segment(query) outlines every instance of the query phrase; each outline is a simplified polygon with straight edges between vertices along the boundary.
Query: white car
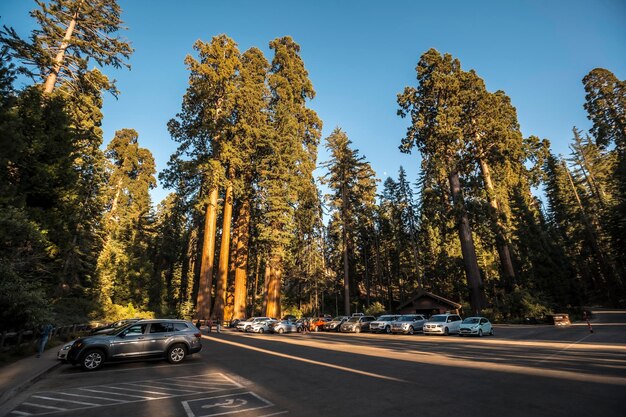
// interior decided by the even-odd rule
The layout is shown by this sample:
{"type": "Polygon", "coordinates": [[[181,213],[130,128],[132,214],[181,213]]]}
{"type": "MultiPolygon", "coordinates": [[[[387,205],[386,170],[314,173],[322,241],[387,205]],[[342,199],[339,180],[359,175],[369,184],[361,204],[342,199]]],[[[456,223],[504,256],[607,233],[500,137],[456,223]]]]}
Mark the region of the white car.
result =
{"type": "Polygon", "coordinates": [[[486,334],[493,336],[494,333],[492,325],[488,319],[484,317],[469,317],[464,319],[460,325],[459,336],[470,335],[476,335],[480,337],[486,334]]]}
{"type": "Polygon", "coordinates": [[[424,325],[427,320],[423,315],[417,314],[410,314],[406,315],[403,315],[399,317],[391,323],[391,332],[395,334],[398,333],[407,334],[411,334],[422,331],[424,325]]]}
{"type": "Polygon", "coordinates": [[[439,314],[431,316],[429,320],[423,326],[423,333],[426,335],[436,334],[443,335],[447,335],[460,332],[459,331],[462,320],[460,316],[456,314],[439,314]]]}
{"type": "Polygon", "coordinates": [[[245,331],[248,332],[261,333],[265,333],[270,332],[271,328],[270,326],[278,321],[276,320],[270,319],[268,320],[258,321],[254,322],[248,327],[247,327],[245,331]]]}
{"type": "Polygon", "coordinates": [[[269,320],[271,318],[267,317],[252,317],[246,320],[242,321],[240,321],[237,325],[237,330],[246,332],[252,324],[261,321],[269,320]]]}

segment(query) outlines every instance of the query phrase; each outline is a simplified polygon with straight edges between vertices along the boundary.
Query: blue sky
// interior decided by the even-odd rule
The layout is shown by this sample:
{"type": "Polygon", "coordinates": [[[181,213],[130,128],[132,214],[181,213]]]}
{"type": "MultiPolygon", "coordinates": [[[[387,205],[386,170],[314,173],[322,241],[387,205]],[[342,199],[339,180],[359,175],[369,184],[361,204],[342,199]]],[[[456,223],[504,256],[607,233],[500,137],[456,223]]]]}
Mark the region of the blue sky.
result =
{"type": "MultiPolygon", "coordinates": [[[[328,136],[337,125],[345,130],[354,144],[372,165],[379,178],[396,177],[400,165],[404,166],[413,182],[418,177],[418,155],[403,155],[397,150],[409,122],[397,116],[396,96],[406,86],[415,84],[415,67],[420,55],[431,47],[459,58],[464,69],[475,69],[490,91],[505,90],[516,107],[523,134],[550,139],[554,152],[567,154],[573,125],[586,130],[591,126],[583,109],[584,93],[581,80],[592,68],[605,67],[622,79],[626,78],[626,0],[579,1],[452,1],[442,2],[398,1],[213,1],[119,0],[127,29],[123,34],[133,45],[135,52],[131,58],[132,71],[107,69],[105,73],[116,80],[121,94],[117,100],[109,96],[105,99],[103,128],[107,144],[119,128],[135,128],[139,133],[140,144],[153,152],[159,170],[163,169],[176,146],[167,132],[166,124],[180,109],[188,78],[183,61],[197,39],[209,41],[212,36],[225,33],[237,42],[242,52],[253,46],[263,49],[269,61],[273,57],[267,45],[274,38],[289,35],[301,46],[301,53],[317,94],[310,104],[324,122],[323,137],[328,136]]],[[[24,36],[34,27],[28,13],[36,4],[28,0],[1,0],[0,9],[1,23],[13,27],[24,36]]],[[[152,194],[156,204],[169,192],[159,188],[152,194]]],[[[328,156],[321,145],[318,161],[324,161],[328,156]]]]}

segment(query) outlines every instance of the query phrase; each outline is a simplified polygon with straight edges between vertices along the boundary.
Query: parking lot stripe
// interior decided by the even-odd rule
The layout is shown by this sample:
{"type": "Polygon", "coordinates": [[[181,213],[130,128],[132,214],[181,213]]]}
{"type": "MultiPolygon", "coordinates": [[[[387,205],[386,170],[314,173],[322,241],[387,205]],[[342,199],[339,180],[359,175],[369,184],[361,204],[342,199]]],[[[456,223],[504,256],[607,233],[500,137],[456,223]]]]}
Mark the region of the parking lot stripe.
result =
{"type": "Polygon", "coordinates": [[[62,399],[49,397],[37,395],[33,395],[32,398],[36,398],[41,399],[55,401],[62,401],[72,403],[80,404],[82,405],[95,406],[100,405],[95,403],[90,403],[72,400],[62,399]]]}
{"type": "Polygon", "coordinates": [[[179,383],[184,384],[189,387],[195,387],[199,388],[208,387],[212,387],[218,385],[232,385],[232,384],[228,382],[212,381],[203,382],[199,381],[186,381],[182,378],[179,383]]]}
{"type": "MultiPolygon", "coordinates": [[[[150,394],[160,395],[164,396],[168,396],[168,393],[160,392],[149,391],[147,390],[136,389],[121,387],[106,386],[103,388],[111,389],[127,391],[136,392],[140,392],[150,394]]],[[[127,384],[119,384],[122,385],[129,385],[127,384]]]]}
{"type": "Polygon", "coordinates": [[[90,399],[99,399],[103,400],[116,402],[120,403],[127,402],[125,401],[126,400],[103,397],[95,396],[93,394],[87,395],[83,395],[74,393],[58,392],[57,395],[71,396],[82,397],[86,397],[90,399]]]}
{"type": "Polygon", "coordinates": [[[116,389],[120,389],[126,391],[131,391],[144,392],[148,394],[163,395],[170,395],[166,392],[154,391],[149,391],[145,389],[139,389],[127,388],[124,386],[128,386],[132,387],[137,386],[130,382],[123,382],[125,383],[121,383],[119,387],[113,387],[109,386],[106,388],[116,389]]]}
{"type": "Polygon", "coordinates": [[[68,409],[59,407],[49,406],[38,404],[27,402],[25,402],[21,404],[33,407],[37,407],[47,409],[62,411],[68,411],[68,409]]]}
{"type": "MultiPolygon", "coordinates": [[[[124,396],[137,398],[148,399],[158,399],[158,397],[148,397],[136,395],[127,394],[119,393],[112,392],[99,390],[84,388],[78,388],[79,390],[83,390],[85,391],[102,393],[112,395],[124,396]]],[[[108,387],[103,387],[106,388],[110,388],[108,387]]]]}
{"type": "Polygon", "coordinates": [[[177,388],[173,388],[158,386],[151,385],[145,384],[134,384],[132,385],[138,386],[142,386],[150,388],[155,388],[167,390],[172,391],[177,391],[193,393],[199,393],[202,391],[186,390],[181,389],[177,388]]]}
{"type": "Polygon", "coordinates": [[[98,385],[94,386],[69,388],[65,391],[48,391],[36,393],[8,414],[14,416],[27,416],[48,414],[63,411],[72,411],[153,400],[225,391],[243,387],[221,373],[211,373],[209,374],[191,375],[184,377],[168,378],[153,380],[143,380],[112,385],[98,385]],[[55,405],[67,405],[67,409],[46,404],[53,400],[55,405]],[[68,396],[74,398],[68,400],[68,396]]]}

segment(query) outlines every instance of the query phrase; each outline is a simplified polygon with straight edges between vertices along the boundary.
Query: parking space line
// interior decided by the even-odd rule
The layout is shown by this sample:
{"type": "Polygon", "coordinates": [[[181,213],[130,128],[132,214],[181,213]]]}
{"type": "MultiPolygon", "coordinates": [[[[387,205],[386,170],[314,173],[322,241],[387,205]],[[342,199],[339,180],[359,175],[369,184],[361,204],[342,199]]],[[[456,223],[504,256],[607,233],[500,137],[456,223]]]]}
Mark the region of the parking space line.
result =
{"type": "Polygon", "coordinates": [[[121,402],[125,402],[125,400],[103,397],[93,396],[92,394],[88,395],[83,395],[74,393],[58,392],[54,394],[60,395],[67,396],[86,397],[90,399],[99,399],[107,401],[111,401],[120,403],[121,402]]]}
{"type": "Polygon", "coordinates": [[[30,413],[18,411],[15,411],[15,410],[10,413],[11,414],[20,415],[24,416],[33,415],[30,413]]]}
{"type": "MultiPolygon", "coordinates": [[[[204,382],[186,381],[188,382],[184,382],[185,383],[198,385],[205,386],[215,386],[228,385],[232,385],[232,382],[228,381],[221,382],[217,381],[204,382]]],[[[181,383],[183,383],[183,379],[182,381],[181,379],[181,383]]]]}
{"type": "Polygon", "coordinates": [[[142,386],[150,388],[155,388],[173,391],[177,391],[193,393],[200,393],[201,391],[186,390],[175,388],[171,388],[159,386],[150,385],[146,384],[132,384],[135,386],[142,386]]]}
{"type": "MultiPolygon", "coordinates": [[[[106,388],[114,389],[118,390],[131,391],[140,392],[144,392],[148,394],[163,395],[168,395],[168,393],[164,392],[151,391],[139,389],[127,388],[123,387],[119,387],[107,386],[106,388]]],[[[128,383],[123,383],[119,385],[128,385],[132,386],[132,384],[128,383]]]]}
{"type": "Polygon", "coordinates": [[[47,409],[62,411],[69,411],[69,409],[51,406],[49,406],[38,404],[27,402],[25,402],[21,404],[33,407],[37,407],[47,409]]]}
{"type": "Polygon", "coordinates": [[[95,406],[100,405],[95,403],[90,403],[72,400],[62,399],[49,397],[37,395],[33,395],[32,398],[36,398],[41,399],[55,401],[62,401],[66,402],[79,404],[82,405],[95,406]]]}
{"type": "MultiPolygon", "coordinates": [[[[159,398],[141,396],[128,394],[118,393],[106,391],[98,390],[83,388],[77,388],[80,390],[102,393],[111,395],[115,395],[131,397],[137,398],[148,399],[157,399],[159,398]]],[[[106,387],[104,388],[108,388],[110,387],[106,387]]]]}
{"type": "Polygon", "coordinates": [[[72,411],[109,406],[114,406],[145,401],[155,400],[239,389],[242,385],[220,373],[211,373],[191,376],[159,379],[120,383],[114,386],[110,384],[69,388],[65,391],[47,391],[35,393],[8,414],[18,416],[41,415],[63,411],[72,411]],[[45,404],[54,400],[56,405],[66,405],[67,409],[45,404]],[[67,399],[68,395],[76,399],[67,399]]]}

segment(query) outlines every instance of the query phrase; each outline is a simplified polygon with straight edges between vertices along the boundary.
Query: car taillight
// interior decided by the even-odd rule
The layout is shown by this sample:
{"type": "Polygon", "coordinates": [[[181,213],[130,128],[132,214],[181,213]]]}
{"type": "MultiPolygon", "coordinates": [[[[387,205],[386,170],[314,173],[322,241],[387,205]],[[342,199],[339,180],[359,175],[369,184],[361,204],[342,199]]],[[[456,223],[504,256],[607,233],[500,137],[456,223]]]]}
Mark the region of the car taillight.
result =
{"type": "Polygon", "coordinates": [[[194,336],[197,338],[201,338],[201,336],[202,336],[200,332],[196,333],[194,333],[194,336]]]}

